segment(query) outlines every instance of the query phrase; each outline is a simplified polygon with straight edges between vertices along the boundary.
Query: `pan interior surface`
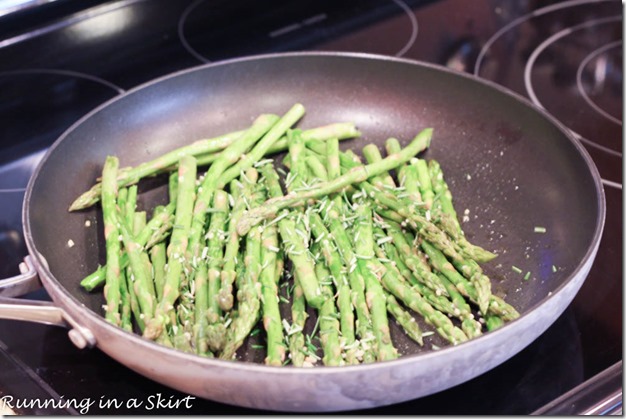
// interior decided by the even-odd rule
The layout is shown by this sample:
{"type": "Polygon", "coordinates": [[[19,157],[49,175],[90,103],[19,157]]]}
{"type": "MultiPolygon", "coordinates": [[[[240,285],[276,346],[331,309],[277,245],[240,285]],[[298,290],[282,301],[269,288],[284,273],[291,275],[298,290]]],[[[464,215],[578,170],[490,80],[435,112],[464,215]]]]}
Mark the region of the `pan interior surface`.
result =
{"type": "MultiPolygon", "coordinates": [[[[342,142],[342,147],[358,151],[365,144],[376,142],[384,153],[384,140],[396,136],[404,145],[423,128],[434,127],[433,143],[424,156],[440,161],[468,239],[500,255],[484,267],[492,280],[494,293],[503,297],[523,314],[535,307],[568,282],[596,244],[602,216],[601,201],[595,172],[580,148],[551,119],[519,99],[489,85],[442,69],[407,61],[346,54],[290,54],[224,62],[182,72],[136,89],[94,111],[64,134],[50,150],[31,181],[25,204],[25,225],[37,258],[45,258],[52,282],[65,289],[78,303],[101,316],[104,301],[100,292],[86,293],[78,283],[104,262],[104,240],[99,207],[69,214],[69,204],[96,181],[107,155],[118,155],[121,167],[132,166],[196,140],[246,128],[261,112],[284,113],[298,101],[308,110],[298,126],[304,129],[341,121],[353,121],[364,135],[358,139],[342,142]]],[[[140,184],[139,209],[149,209],[166,200],[166,177],[156,177],[140,184]]],[[[400,349],[405,355],[431,349],[422,349],[406,340],[400,349]]]]}

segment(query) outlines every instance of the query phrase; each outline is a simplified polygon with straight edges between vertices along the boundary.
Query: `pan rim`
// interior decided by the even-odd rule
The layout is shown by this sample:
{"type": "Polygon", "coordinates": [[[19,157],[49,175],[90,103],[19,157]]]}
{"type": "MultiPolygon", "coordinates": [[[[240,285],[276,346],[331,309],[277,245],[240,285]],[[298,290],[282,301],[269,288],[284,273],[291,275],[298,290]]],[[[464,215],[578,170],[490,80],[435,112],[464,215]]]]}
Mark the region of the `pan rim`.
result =
{"type": "Polygon", "coordinates": [[[179,356],[194,362],[205,362],[210,365],[263,372],[293,373],[293,369],[289,369],[248,362],[206,358],[165,347],[108,323],[104,317],[85,307],[73,296],[49,270],[44,256],[40,254],[33,240],[29,215],[32,192],[41,171],[50,157],[67,136],[95,114],[123,99],[160,82],[205,69],[246,62],[282,58],[315,57],[334,57],[342,59],[359,59],[391,62],[404,65],[415,66],[446,73],[451,76],[463,78],[496,91],[522,103],[554,126],[566,137],[583,159],[592,177],[597,196],[598,212],[593,236],[584,255],[568,277],[551,294],[544,297],[521,314],[520,318],[508,323],[504,327],[456,346],[446,346],[440,350],[404,356],[394,360],[362,365],[332,367],[326,366],[309,369],[305,368],[299,369],[300,374],[334,374],[340,372],[361,371],[412,362],[417,358],[422,359],[437,356],[441,353],[452,353],[499,336],[511,330],[509,326],[520,321],[543,305],[550,299],[559,294],[580,276],[594,258],[601,241],[606,217],[606,199],[598,169],[585,148],[572,134],[570,130],[544,109],[538,107],[529,100],[507,88],[467,73],[462,73],[437,64],[408,59],[368,53],[325,51],[304,51],[253,55],[200,65],[180,70],[151,80],[120,94],[98,106],[78,120],[59,136],[47,151],[30,178],[25,192],[22,209],[22,218],[25,241],[29,252],[32,256],[38,272],[46,289],[63,300],[55,303],[69,306],[71,312],[78,312],[88,317],[89,321],[105,328],[108,332],[129,339],[148,348],[170,354],[174,352],[179,356]]]}

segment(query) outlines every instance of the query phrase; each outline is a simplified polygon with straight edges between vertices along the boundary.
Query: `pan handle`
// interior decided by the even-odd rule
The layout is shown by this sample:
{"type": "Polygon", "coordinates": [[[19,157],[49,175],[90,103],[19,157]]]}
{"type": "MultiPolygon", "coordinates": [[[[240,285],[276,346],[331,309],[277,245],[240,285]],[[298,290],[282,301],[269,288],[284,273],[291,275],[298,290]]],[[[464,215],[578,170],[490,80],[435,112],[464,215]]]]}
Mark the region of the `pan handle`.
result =
{"type": "Polygon", "coordinates": [[[32,261],[30,255],[25,257],[23,262],[19,264],[20,275],[5,279],[0,280],[0,297],[15,297],[23,295],[36,290],[42,287],[38,274],[32,261]]]}
{"type": "Polygon", "coordinates": [[[91,331],[81,326],[76,322],[61,308],[51,302],[13,298],[41,288],[38,275],[30,256],[26,256],[20,266],[20,275],[0,281],[0,319],[21,320],[69,328],[68,335],[71,341],[80,349],[95,346],[96,342],[95,338],[91,331]]]}

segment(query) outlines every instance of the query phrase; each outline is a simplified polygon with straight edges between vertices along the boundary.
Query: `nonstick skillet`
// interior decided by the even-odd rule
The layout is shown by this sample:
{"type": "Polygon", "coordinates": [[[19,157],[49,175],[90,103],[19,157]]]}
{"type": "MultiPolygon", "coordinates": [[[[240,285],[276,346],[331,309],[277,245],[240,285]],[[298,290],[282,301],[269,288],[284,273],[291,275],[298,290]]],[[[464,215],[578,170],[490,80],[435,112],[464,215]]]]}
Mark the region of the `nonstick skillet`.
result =
{"type": "MultiPolygon", "coordinates": [[[[480,375],[515,355],[545,331],[572,301],[593,263],[604,225],[605,201],[599,175],[586,151],[557,120],[524,99],[494,84],[439,67],[414,61],[372,55],[316,52],[254,56],[193,68],[155,80],[111,100],[79,120],[53,144],[30,179],[23,205],[24,234],[29,252],[21,278],[0,281],[13,295],[37,275],[54,302],[47,304],[2,298],[0,316],[69,326],[69,337],[79,346],[95,346],[126,366],[160,383],[197,396],[238,406],[287,411],[340,411],[392,404],[438,392],[480,375]],[[496,292],[521,312],[521,317],[492,332],[458,346],[416,346],[393,329],[402,357],[396,360],[356,366],[302,368],[265,366],[248,346],[239,351],[240,361],[208,359],[164,347],[106,323],[103,317],[101,292],[87,293],[78,283],[104,261],[104,243],[98,207],[75,213],[68,212],[69,203],[93,184],[107,155],[119,155],[121,167],[137,164],[189,142],[245,128],[261,113],[283,113],[298,101],[306,107],[306,114],[297,127],[308,128],[333,122],[354,121],[363,137],[341,143],[342,147],[357,150],[371,141],[382,147],[387,137],[398,137],[404,144],[426,126],[434,129],[432,144],[424,156],[439,160],[451,188],[457,209],[465,215],[464,229],[470,240],[500,255],[485,267],[496,292]]],[[[156,180],[140,188],[139,207],[149,208],[165,199],[167,187],[156,180]]]]}

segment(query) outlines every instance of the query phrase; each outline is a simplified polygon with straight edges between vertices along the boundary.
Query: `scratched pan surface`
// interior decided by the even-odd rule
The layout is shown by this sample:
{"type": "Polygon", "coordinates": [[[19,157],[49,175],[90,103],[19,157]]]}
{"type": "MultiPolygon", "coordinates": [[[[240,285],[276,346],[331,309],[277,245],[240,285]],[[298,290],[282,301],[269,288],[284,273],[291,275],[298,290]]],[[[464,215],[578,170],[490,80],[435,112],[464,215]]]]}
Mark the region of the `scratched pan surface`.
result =
{"type": "MultiPolygon", "coordinates": [[[[298,411],[346,410],[391,404],[438,392],[482,374],[520,351],[548,328],[575,296],[592,264],[604,224],[604,198],[599,176],[588,155],[553,118],[499,87],[431,65],[384,57],[333,53],[298,53],[251,57],[196,68],[156,80],[111,101],[80,120],[54,144],[31,179],[25,199],[24,220],[27,243],[48,292],[59,306],[95,335],[98,347],[120,362],[161,383],[201,397],[235,405],[275,410],[298,411]],[[79,281],[104,261],[104,243],[99,208],[68,214],[67,206],[99,176],[106,154],[118,155],[122,166],[135,165],[192,141],[244,128],[261,112],[283,113],[298,101],[308,110],[298,126],[308,128],[340,121],[353,121],[364,134],[359,139],[342,142],[342,147],[358,150],[370,141],[382,146],[391,135],[405,144],[423,128],[434,127],[433,142],[424,157],[439,159],[454,196],[457,210],[468,219],[463,225],[470,240],[500,254],[484,268],[492,278],[494,291],[522,312],[521,318],[492,333],[452,348],[434,336],[421,348],[404,337],[394,324],[392,334],[402,357],[395,361],[350,367],[282,368],[262,366],[263,353],[247,342],[239,353],[240,362],[206,359],[161,347],[106,323],[102,316],[102,292],[87,293],[79,287],[79,281]],[[534,232],[536,226],[545,227],[546,233],[534,232]],[[522,274],[512,271],[512,266],[520,267],[522,274]],[[69,238],[76,244],[68,248],[69,238]]],[[[163,177],[141,184],[140,210],[165,201],[166,193],[163,177]]]]}

